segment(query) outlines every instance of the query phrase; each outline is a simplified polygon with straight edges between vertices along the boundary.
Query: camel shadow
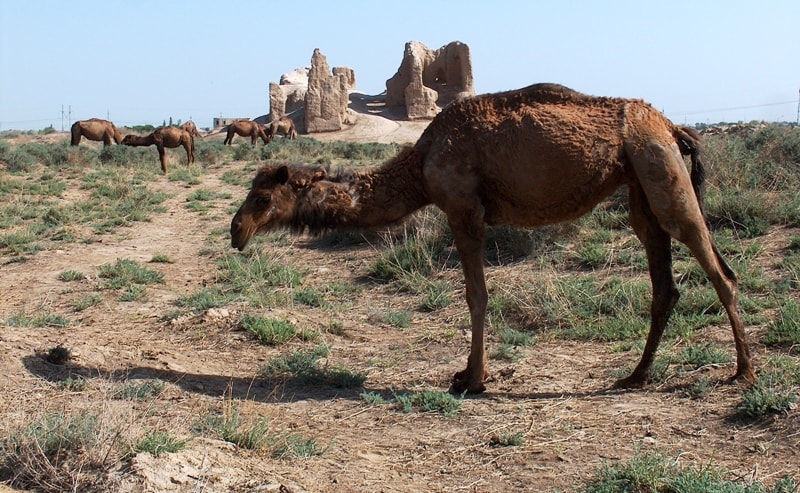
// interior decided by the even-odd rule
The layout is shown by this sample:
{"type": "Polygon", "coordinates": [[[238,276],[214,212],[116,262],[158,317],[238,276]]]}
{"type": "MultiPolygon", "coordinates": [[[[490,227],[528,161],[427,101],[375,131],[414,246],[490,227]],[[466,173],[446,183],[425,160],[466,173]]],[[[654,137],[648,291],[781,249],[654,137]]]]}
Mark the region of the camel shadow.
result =
{"type": "MultiPolygon", "coordinates": [[[[99,379],[122,384],[126,382],[156,380],[177,386],[185,392],[217,398],[223,396],[234,399],[273,403],[288,403],[306,401],[323,401],[337,399],[360,401],[364,393],[377,394],[389,400],[397,396],[415,392],[404,388],[372,386],[367,383],[349,386],[337,386],[330,383],[310,382],[305,376],[285,376],[274,378],[256,375],[242,377],[204,373],[195,373],[144,366],[135,366],[113,369],[86,366],[72,362],[61,364],[49,363],[43,354],[25,356],[22,360],[24,366],[32,375],[52,383],[81,379],[88,381],[99,379]]],[[[562,398],[572,398],[581,399],[627,393],[633,389],[619,389],[611,387],[586,391],[554,392],[532,392],[524,393],[488,391],[478,395],[453,395],[470,400],[494,400],[501,396],[510,400],[546,401],[562,398]]]]}
{"type": "Polygon", "coordinates": [[[55,383],[80,379],[90,381],[97,379],[120,383],[135,381],[155,380],[175,385],[186,392],[214,397],[226,396],[230,398],[263,402],[287,403],[310,400],[322,400],[340,399],[359,400],[362,392],[389,392],[389,389],[369,389],[360,385],[338,387],[333,385],[309,383],[308,378],[301,376],[289,376],[274,378],[255,375],[243,377],[205,373],[194,373],[169,369],[162,369],[145,366],[134,366],[112,369],[86,366],[72,362],[62,365],[49,363],[43,355],[33,355],[22,358],[23,366],[33,375],[44,380],[55,383]]]}

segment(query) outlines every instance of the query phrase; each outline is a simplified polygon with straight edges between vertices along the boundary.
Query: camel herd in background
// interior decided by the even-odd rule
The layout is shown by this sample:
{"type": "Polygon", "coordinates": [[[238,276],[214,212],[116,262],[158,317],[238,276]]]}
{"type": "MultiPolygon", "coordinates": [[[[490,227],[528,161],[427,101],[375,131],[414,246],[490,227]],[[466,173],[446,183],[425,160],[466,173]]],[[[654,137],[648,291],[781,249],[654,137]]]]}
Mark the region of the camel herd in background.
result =
{"type": "MultiPolygon", "coordinates": [[[[186,150],[188,164],[193,163],[195,158],[194,137],[204,137],[198,130],[194,122],[190,120],[179,126],[163,126],[144,136],[129,134],[123,137],[118,128],[111,121],[95,118],[76,121],[71,128],[71,145],[78,146],[82,138],[94,141],[102,141],[106,146],[111,145],[112,141],[118,144],[133,146],[148,146],[155,145],[158,151],[162,172],[166,175],[166,149],[182,147],[186,150]]],[[[297,133],[294,121],[287,117],[282,117],[266,125],[247,120],[235,122],[227,127],[227,134],[223,144],[229,145],[235,135],[250,136],[252,145],[256,144],[258,137],[261,137],[265,145],[269,143],[279,134],[292,139],[296,139],[297,133]]]]}

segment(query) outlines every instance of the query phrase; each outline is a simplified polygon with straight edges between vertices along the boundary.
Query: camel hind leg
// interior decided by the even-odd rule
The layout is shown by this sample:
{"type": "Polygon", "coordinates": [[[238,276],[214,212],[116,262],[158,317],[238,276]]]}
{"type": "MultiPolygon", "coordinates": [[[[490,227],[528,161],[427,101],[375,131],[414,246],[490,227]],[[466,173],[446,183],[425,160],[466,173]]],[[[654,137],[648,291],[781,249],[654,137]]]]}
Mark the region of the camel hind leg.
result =
{"type": "Polygon", "coordinates": [[[727,313],[732,329],[737,356],[737,369],[732,379],[742,378],[751,383],[755,380],[752,362],[745,338],[744,325],[738,302],[739,296],[735,276],[731,268],[725,263],[714,244],[704,218],[685,165],[675,142],[669,137],[659,138],[656,134],[644,139],[627,141],[625,150],[633,168],[648,206],[659,226],[672,237],[686,245],[706,273],[727,313]]]}
{"type": "Polygon", "coordinates": [[[671,236],[659,226],[658,221],[649,206],[642,190],[638,185],[630,185],[629,190],[630,212],[630,223],[640,241],[644,246],[648,261],[648,265],[652,286],[651,325],[640,362],[628,377],[618,380],[614,385],[619,388],[640,387],[645,384],[650,374],[656,352],[673,309],[679,298],[679,293],[672,274],[671,236]]]}
{"type": "Polygon", "coordinates": [[[193,145],[191,142],[187,141],[183,141],[182,145],[184,148],[186,152],[187,156],[187,164],[192,164],[194,161],[194,150],[193,145]]]}

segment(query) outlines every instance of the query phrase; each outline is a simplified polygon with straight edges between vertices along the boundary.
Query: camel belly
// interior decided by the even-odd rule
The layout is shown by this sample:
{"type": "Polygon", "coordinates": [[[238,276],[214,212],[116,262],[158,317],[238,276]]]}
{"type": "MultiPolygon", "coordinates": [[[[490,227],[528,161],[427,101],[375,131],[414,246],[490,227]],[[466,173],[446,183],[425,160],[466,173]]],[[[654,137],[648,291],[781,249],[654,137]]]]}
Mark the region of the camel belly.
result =
{"type": "Polygon", "coordinates": [[[517,179],[497,176],[487,177],[482,181],[480,196],[485,212],[485,223],[492,225],[505,224],[526,227],[540,226],[575,219],[589,212],[599,203],[625,182],[621,166],[594,173],[568,173],[563,167],[557,172],[551,173],[539,166],[531,170],[526,179],[517,179]]]}

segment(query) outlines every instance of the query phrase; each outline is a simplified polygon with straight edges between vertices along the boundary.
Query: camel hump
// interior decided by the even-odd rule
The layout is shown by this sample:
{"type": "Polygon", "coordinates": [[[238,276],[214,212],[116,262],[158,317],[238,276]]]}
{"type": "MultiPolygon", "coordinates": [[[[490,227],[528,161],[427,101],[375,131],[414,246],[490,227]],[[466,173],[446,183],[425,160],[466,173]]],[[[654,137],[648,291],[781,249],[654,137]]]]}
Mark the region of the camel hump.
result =
{"type": "Polygon", "coordinates": [[[588,98],[589,96],[562,85],[554,83],[537,83],[513,92],[516,92],[525,97],[531,102],[552,103],[571,100],[576,100],[588,98]]]}

